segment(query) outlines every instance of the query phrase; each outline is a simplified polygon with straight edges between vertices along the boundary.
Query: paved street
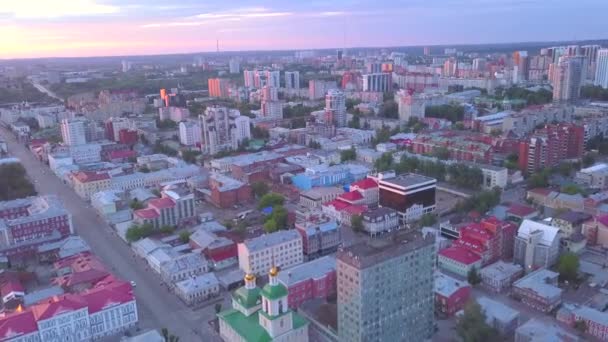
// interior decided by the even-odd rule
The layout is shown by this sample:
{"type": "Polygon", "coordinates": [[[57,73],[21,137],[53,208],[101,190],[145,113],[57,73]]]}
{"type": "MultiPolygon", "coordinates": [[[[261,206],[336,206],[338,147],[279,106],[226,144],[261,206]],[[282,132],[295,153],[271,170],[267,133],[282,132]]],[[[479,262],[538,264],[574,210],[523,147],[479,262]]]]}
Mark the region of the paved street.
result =
{"type": "Polygon", "coordinates": [[[76,233],[87,241],[95,254],[99,256],[110,269],[121,278],[138,283],[135,291],[139,310],[141,330],[167,328],[174,334],[180,337],[180,341],[213,341],[220,340],[210,331],[207,321],[213,318],[215,314],[213,306],[200,310],[194,311],[186,306],[162,284],[159,277],[147,268],[143,260],[135,257],[131,250],[96,213],[87,203],[76,195],[74,191],[52,174],[46,165],[37,160],[23,145],[16,142],[12,134],[4,128],[0,128],[0,135],[7,142],[10,154],[20,159],[30,178],[34,181],[39,194],[53,194],[58,196],[63,202],[66,208],[72,215],[76,233]]]}

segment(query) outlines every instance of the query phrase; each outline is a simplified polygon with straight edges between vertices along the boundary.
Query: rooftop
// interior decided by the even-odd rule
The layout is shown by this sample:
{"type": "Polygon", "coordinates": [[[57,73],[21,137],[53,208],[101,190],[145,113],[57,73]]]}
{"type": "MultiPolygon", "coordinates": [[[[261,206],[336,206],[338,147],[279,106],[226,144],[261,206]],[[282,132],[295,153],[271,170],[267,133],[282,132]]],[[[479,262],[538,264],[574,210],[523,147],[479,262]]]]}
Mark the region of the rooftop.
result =
{"type": "Polygon", "coordinates": [[[554,227],[538,222],[533,221],[526,218],[521,224],[518,230],[517,236],[524,239],[528,239],[530,236],[536,232],[542,232],[542,236],[540,242],[545,245],[549,246],[553,244],[554,240],[558,237],[559,228],[554,227]]]}
{"type": "Polygon", "coordinates": [[[478,255],[463,247],[450,247],[442,250],[437,254],[456,261],[460,263],[468,265],[472,264],[481,260],[481,259],[478,255]]]}
{"type": "Polygon", "coordinates": [[[408,232],[398,231],[379,238],[371,240],[367,240],[348,247],[342,247],[338,250],[337,259],[356,268],[363,269],[374,265],[400,256],[428,246],[434,246],[434,237],[430,234],[423,237],[421,233],[416,231],[408,232]]]}
{"type": "Polygon", "coordinates": [[[547,281],[549,279],[554,279],[558,277],[558,273],[545,269],[539,269],[514,282],[512,287],[517,287],[523,289],[527,289],[534,292],[537,295],[546,298],[553,298],[561,296],[562,290],[558,287],[552,284],[547,281]]]}
{"type": "Polygon", "coordinates": [[[608,164],[604,163],[598,163],[600,164],[596,164],[590,167],[581,169],[580,172],[585,173],[602,172],[604,172],[608,171],[608,164]]]}
{"type": "Polygon", "coordinates": [[[340,188],[336,187],[316,187],[309,190],[301,192],[300,195],[304,197],[309,198],[313,200],[319,200],[323,198],[321,197],[332,195],[339,195],[345,192],[344,191],[344,190],[340,188]]]}
{"type": "Polygon", "coordinates": [[[272,233],[263,235],[258,237],[246,240],[242,242],[250,252],[257,251],[272,247],[272,246],[282,244],[289,241],[300,240],[301,238],[296,230],[283,230],[272,233]]]}
{"type": "Polygon", "coordinates": [[[528,206],[520,204],[514,203],[509,206],[507,213],[521,217],[527,216],[537,211],[534,207],[533,207],[528,206]]]}
{"type": "Polygon", "coordinates": [[[434,291],[444,297],[449,297],[462,288],[469,287],[468,282],[455,279],[448,276],[440,272],[435,272],[434,277],[434,291]]]}
{"type": "Polygon", "coordinates": [[[393,178],[385,179],[380,179],[380,185],[391,185],[401,187],[406,189],[411,187],[418,186],[424,184],[436,184],[436,179],[429,177],[417,174],[411,173],[403,174],[393,178]]]}
{"type": "Polygon", "coordinates": [[[161,270],[169,274],[173,274],[187,270],[197,269],[202,266],[207,264],[207,262],[201,254],[197,253],[188,253],[179,256],[169,261],[161,263],[161,270]]]}
{"type": "Polygon", "coordinates": [[[363,190],[379,187],[376,181],[370,178],[364,178],[364,179],[351,183],[351,188],[356,187],[363,190]]]}
{"type": "Polygon", "coordinates": [[[564,212],[557,216],[556,219],[562,220],[575,225],[579,225],[591,219],[593,215],[586,213],[569,210],[569,211],[564,212]]]}
{"type": "Polygon", "coordinates": [[[504,304],[500,302],[490,299],[486,297],[478,297],[477,300],[478,303],[482,308],[485,312],[487,322],[491,322],[497,320],[504,323],[513,321],[519,316],[519,312],[504,304]]]}
{"type": "Polygon", "coordinates": [[[215,286],[219,286],[219,282],[215,274],[210,272],[181,281],[175,284],[177,288],[184,293],[190,293],[195,292],[215,286]]]}
{"type": "Polygon", "coordinates": [[[517,328],[517,335],[519,336],[523,335],[530,338],[530,342],[560,341],[579,341],[579,338],[575,335],[568,332],[553,321],[545,322],[547,321],[542,321],[536,318],[532,318],[522,325],[517,328]]]}
{"type": "Polygon", "coordinates": [[[523,272],[523,267],[520,265],[512,263],[508,263],[503,261],[498,261],[494,263],[485,267],[480,270],[480,275],[488,277],[494,279],[504,279],[509,278],[513,275],[519,272],[523,272]]]}
{"type": "Polygon", "coordinates": [[[289,287],[300,282],[311,279],[318,279],[324,276],[328,273],[336,270],[336,259],[332,256],[324,256],[326,257],[319,258],[281,271],[278,276],[278,280],[286,286],[289,287]]]}

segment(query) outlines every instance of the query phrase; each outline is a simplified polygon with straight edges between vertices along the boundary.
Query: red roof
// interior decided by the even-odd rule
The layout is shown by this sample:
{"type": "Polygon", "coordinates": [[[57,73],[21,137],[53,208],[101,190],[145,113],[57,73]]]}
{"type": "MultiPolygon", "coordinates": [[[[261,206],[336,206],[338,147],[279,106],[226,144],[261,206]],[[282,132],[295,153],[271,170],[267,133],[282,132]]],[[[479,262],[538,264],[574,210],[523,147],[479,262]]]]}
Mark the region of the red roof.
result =
{"type": "Polygon", "coordinates": [[[80,182],[83,183],[110,179],[110,176],[106,173],[89,172],[85,171],[79,171],[74,173],[73,174],[73,178],[74,178],[80,182]]]}
{"type": "Polygon", "coordinates": [[[355,191],[348,192],[343,194],[339,196],[339,199],[349,202],[359,201],[359,200],[363,199],[363,197],[360,192],[355,190],[355,191]]]}
{"type": "Polygon", "coordinates": [[[75,311],[86,307],[87,303],[79,296],[70,294],[53,297],[34,306],[31,309],[37,321],[48,319],[56,315],[69,311],[75,311]]]}
{"type": "Polygon", "coordinates": [[[357,187],[357,188],[365,190],[373,188],[378,188],[378,184],[373,179],[369,178],[365,178],[363,179],[358,181],[351,184],[351,187],[357,187]]]}
{"type": "Polygon", "coordinates": [[[530,192],[546,196],[550,194],[552,191],[551,189],[545,188],[535,188],[527,191],[530,192]]]}
{"type": "Polygon", "coordinates": [[[113,159],[126,158],[133,157],[137,155],[135,151],[131,150],[114,150],[116,151],[111,151],[109,154],[109,159],[113,159]]]}
{"type": "Polygon", "coordinates": [[[208,257],[214,262],[217,262],[236,257],[238,256],[238,252],[235,244],[235,248],[231,248],[227,249],[226,248],[216,249],[213,250],[207,249],[204,254],[208,257]]]}
{"type": "Polygon", "coordinates": [[[54,265],[56,270],[66,268],[70,269],[71,273],[54,279],[54,283],[63,287],[71,287],[80,284],[93,284],[105,278],[110,274],[103,263],[96,257],[88,253],[83,253],[57,261],[54,265]]]}
{"type": "Polygon", "coordinates": [[[607,226],[608,228],[608,215],[605,215],[597,217],[597,221],[598,221],[605,226],[607,226]]]}
{"type": "Polygon", "coordinates": [[[23,286],[20,281],[16,278],[13,278],[8,280],[1,285],[0,289],[0,293],[1,293],[3,297],[11,293],[18,292],[23,292],[25,291],[23,286]]]}
{"type": "Polygon", "coordinates": [[[6,317],[0,319],[0,341],[6,341],[14,337],[21,335],[26,335],[34,332],[38,330],[37,324],[33,312],[28,310],[21,312],[16,312],[6,317]]]}
{"type": "Polygon", "coordinates": [[[336,200],[333,200],[322,205],[327,206],[332,206],[336,209],[334,210],[340,211],[349,206],[351,205],[338,199],[334,199],[336,200]]]}
{"type": "Polygon", "coordinates": [[[536,210],[535,208],[519,204],[513,203],[509,208],[507,212],[510,214],[515,215],[520,217],[524,217],[531,214],[535,212],[536,210]]]}
{"type": "Polygon", "coordinates": [[[481,260],[481,258],[476,254],[464,248],[460,247],[450,247],[439,251],[439,255],[456,261],[460,263],[468,265],[472,264],[481,260]]]}
{"type": "Polygon", "coordinates": [[[123,304],[134,300],[134,297],[131,286],[128,282],[114,280],[108,284],[104,284],[104,286],[92,288],[82,295],[82,297],[88,305],[88,310],[89,314],[95,313],[101,311],[106,308],[111,306],[123,304]]]}
{"type": "Polygon", "coordinates": [[[160,216],[158,212],[155,210],[151,208],[148,208],[144,209],[134,210],[134,215],[140,218],[145,219],[152,219],[156,218],[160,216]]]}
{"type": "Polygon", "coordinates": [[[175,206],[175,202],[171,199],[167,197],[162,197],[164,198],[159,198],[151,200],[150,199],[149,205],[158,209],[160,209],[171,208],[175,206]]]}
{"type": "Polygon", "coordinates": [[[344,207],[344,211],[350,214],[357,215],[359,215],[367,211],[367,207],[362,205],[351,205],[345,208],[344,207]]]}

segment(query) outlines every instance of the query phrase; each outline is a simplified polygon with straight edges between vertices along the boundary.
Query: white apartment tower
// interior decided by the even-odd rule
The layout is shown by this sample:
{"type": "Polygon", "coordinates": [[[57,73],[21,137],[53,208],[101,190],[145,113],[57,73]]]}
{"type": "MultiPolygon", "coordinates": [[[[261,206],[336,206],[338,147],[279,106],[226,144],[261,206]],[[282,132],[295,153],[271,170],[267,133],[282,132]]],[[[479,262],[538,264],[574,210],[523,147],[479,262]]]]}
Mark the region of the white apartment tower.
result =
{"type": "Polygon", "coordinates": [[[234,59],[234,58],[229,61],[229,72],[232,74],[238,74],[240,71],[240,63],[238,59],[234,59]]]}
{"type": "Polygon", "coordinates": [[[187,146],[194,146],[201,143],[202,139],[201,128],[198,122],[190,121],[182,121],[179,125],[179,134],[180,144],[187,146]]]}
{"type": "Polygon", "coordinates": [[[327,92],[325,99],[326,106],[325,107],[326,121],[334,123],[336,127],[346,127],[346,113],[345,96],[343,92],[336,89],[332,89],[327,92]]]}
{"type": "Polygon", "coordinates": [[[600,86],[606,90],[608,87],[608,49],[601,49],[597,51],[597,58],[595,68],[596,68],[594,84],[600,86]]]}
{"type": "Polygon", "coordinates": [[[564,55],[554,67],[553,86],[553,101],[570,101],[577,100],[580,94],[583,73],[584,57],[580,56],[572,57],[564,55]]]}
{"type": "Polygon", "coordinates": [[[79,145],[86,144],[85,121],[81,119],[63,119],[61,122],[61,133],[63,142],[67,145],[79,145]]]}
{"type": "Polygon", "coordinates": [[[250,138],[249,123],[249,117],[241,116],[239,110],[231,109],[224,107],[213,106],[206,109],[205,113],[199,116],[199,120],[202,132],[202,144],[201,149],[203,153],[210,154],[215,154],[221,151],[237,149],[240,142],[250,138]]]}
{"type": "Polygon", "coordinates": [[[300,89],[300,78],[299,71],[288,71],[286,72],[285,73],[285,88],[290,89],[300,89]]]}

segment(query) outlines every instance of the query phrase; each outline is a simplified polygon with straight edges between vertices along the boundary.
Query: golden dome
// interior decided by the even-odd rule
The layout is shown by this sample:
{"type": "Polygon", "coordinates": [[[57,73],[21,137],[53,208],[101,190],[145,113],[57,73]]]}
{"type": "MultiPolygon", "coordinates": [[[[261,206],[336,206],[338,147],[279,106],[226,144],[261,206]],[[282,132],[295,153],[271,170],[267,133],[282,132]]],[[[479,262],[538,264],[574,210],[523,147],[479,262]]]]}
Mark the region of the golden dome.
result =
{"type": "Polygon", "coordinates": [[[252,274],[246,274],[244,278],[246,282],[247,281],[251,281],[255,280],[255,276],[252,274]]]}
{"type": "Polygon", "coordinates": [[[270,269],[269,274],[270,276],[275,277],[278,275],[279,271],[279,269],[275,266],[274,266],[270,269]]]}

